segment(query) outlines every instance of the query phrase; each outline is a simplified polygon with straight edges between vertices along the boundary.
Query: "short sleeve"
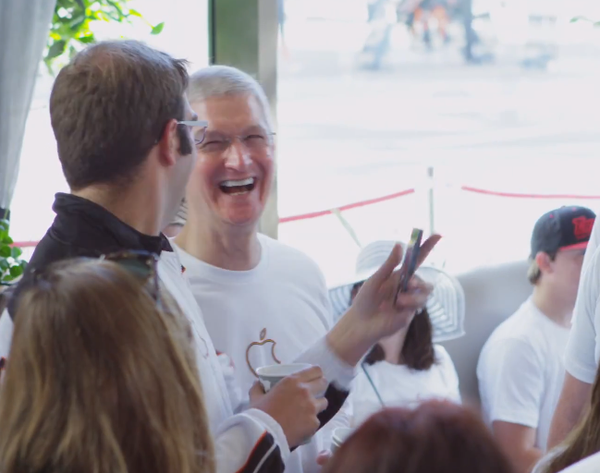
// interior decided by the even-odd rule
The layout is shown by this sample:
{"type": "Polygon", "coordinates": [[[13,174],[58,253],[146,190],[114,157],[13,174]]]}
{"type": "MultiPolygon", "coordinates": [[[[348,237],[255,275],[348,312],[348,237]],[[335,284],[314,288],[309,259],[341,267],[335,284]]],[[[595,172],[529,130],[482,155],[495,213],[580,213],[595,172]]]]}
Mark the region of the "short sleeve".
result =
{"type": "Polygon", "coordinates": [[[539,420],[539,414],[542,396],[545,389],[544,382],[544,369],[532,347],[522,340],[508,339],[499,341],[489,347],[486,363],[480,367],[480,382],[487,384],[483,387],[488,394],[489,401],[488,414],[489,422],[502,421],[537,428],[539,420]]]}
{"type": "Polygon", "coordinates": [[[459,404],[462,402],[459,387],[459,378],[454,364],[448,352],[440,345],[436,345],[435,348],[438,361],[446,387],[448,394],[448,399],[459,404]]]}
{"type": "Polygon", "coordinates": [[[572,376],[585,383],[592,384],[595,378],[597,368],[595,359],[596,343],[596,329],[594,325],[594,321],[598,303],[600,276],[600,249],[596,248],[593,257],[584,265],[573,315],[572,327],[565,353],[565,368],[572,376]]]}

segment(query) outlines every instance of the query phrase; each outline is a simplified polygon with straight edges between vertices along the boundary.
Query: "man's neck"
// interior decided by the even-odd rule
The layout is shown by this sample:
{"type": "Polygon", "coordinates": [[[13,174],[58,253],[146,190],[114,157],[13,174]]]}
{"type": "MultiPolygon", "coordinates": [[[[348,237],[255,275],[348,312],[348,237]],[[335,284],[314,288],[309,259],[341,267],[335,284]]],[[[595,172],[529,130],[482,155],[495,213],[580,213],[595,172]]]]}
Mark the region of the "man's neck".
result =
{"type": "Polygon", "coordinates": [[[568,328],[571,326],[571,320],[574,307],[573,304],[562,301],[557,291],[553,291],[549,288],[542,285],[539,285],[534,288],[532,299],[535,306],[547,317],[559,325],[568,328]]]}
{"type": "Polygon", "coordinates": [[[110,187],[100,186],[91,186],[71,194],[84,198],[97,204],[104,208],[126,224],[143,234],[154,236],[159,235],[162,230],[161,218],[162,210],[157,208],[156,197],[149,192],[142,190],[141,192],[136,188],[116,191],[110,187]]]}
{"type": "Polygon", "coordinates": [[[239,229],[229,226],[221,228],[212,228],[202,223],[198,219],[191,217],[175,240],[176,244],[189,254],[202,261],[213,266],[232,271],[247,271],[253,269],[259,264],[261,256],[261,246],[258,239],[256,227],[239,229]]]}

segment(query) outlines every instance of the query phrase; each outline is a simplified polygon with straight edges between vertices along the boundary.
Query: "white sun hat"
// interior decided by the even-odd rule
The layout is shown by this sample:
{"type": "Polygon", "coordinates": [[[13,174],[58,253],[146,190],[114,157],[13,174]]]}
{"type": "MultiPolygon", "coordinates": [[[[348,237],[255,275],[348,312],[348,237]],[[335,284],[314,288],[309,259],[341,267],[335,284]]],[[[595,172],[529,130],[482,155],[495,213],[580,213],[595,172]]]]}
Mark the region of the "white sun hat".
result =
{"type": "MultiPolygon", "coordinates": [[[[437,343],[458,338],[464,335],[465,301],[464,291],[457,279],[443,270],[432,267],[422,266],[416,272],[419,277],[433,286],[433,291],[426,305],[433,327],[433,341],[437,343]]],[[[385,262],[397,241],[376,241],[362,248],[357,258],[355,275],[344,283],[330,289],[329,293],[335,321],[349,308],[352,288],[355,284],[365,281],[385,262]]],[[[405,244],[401,243],[402,247],[406,248],[405,244]]]]}

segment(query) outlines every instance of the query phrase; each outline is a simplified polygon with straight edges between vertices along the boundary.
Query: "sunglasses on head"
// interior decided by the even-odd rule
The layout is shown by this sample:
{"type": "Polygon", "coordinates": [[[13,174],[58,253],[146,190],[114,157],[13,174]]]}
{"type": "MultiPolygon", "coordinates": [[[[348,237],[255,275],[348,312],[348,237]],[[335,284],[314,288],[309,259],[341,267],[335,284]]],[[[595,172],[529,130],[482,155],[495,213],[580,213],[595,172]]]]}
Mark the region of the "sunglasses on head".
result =
{"type": "Polygon", "coordinates": [[[150,252],[138,250],[126,250],[118,252],[102,255],[99,260],[114,262],[137,278],[145,284],[150,282],[150,293],[156,302],[159,298],[159,284],[157,267],[158,261],[158,255],[150,252]]]}

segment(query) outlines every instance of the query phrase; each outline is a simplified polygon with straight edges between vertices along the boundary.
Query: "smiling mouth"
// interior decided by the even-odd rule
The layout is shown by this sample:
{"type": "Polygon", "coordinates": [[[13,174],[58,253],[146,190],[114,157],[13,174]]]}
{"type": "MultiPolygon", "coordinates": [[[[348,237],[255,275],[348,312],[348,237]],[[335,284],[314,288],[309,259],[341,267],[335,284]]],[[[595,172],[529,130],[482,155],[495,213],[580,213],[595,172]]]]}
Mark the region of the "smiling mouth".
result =
{"type": "Polygon", "coordinates": [[[222,192],[229,195],[238,195],[250,192],[254,189],[256,180],[255,178],[248,178],[241,180],[229,180],[221,182],[219,186],[222,192]]]}

